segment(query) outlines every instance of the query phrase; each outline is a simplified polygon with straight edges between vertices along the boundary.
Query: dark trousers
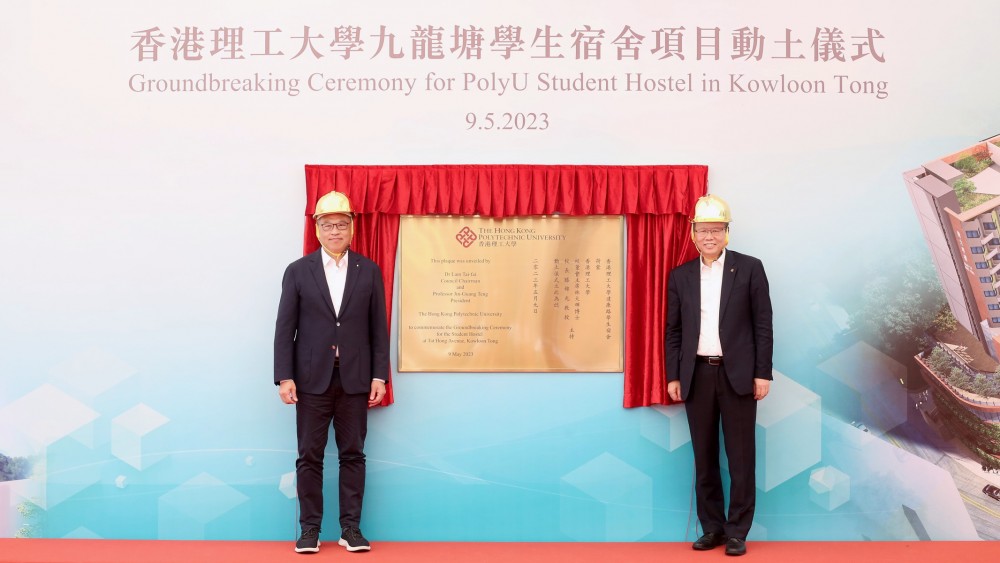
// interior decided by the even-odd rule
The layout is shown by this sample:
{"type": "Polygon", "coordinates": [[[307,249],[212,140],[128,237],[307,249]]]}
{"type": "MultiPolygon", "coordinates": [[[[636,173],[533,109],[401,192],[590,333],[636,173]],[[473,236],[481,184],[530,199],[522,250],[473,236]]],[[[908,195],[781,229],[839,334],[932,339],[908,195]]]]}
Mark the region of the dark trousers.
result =
{"type": "Polygon", "coordinates": [[[332,382],[327,390],[320,394],[298,393],[296,412],[298,447],[298,457],[296,463],[298,496],[300,508],[300,524],[303,530],[314,527],[320,529],[323,515],[323,481],[324,455],[328,440],[328,435],[332,419],[339,460],[339,487],[340,527],[359,526],[361,515],[366,473],[365,456],[363,451],[367,428],[368,394],[348,394],[343,391],[339,375],[339,368],[335,368],[332,382]]]}
{"type": "Polygon", "coordinates": [[[685,403],[695,459],[697,511],[704,532],[722,533],[730,537],[745,539],[751,526],[755,508],[755,423],[757,402],[752,394],[740,396],[735,393],[728,379],[723,365],[713,366],[706,363],[697,362],[688,397],[685,403]],[[722,428],[731,481],[728,519],[724,511],[724,495],[720,468],[719,425],[721,419],[722,428]]]}

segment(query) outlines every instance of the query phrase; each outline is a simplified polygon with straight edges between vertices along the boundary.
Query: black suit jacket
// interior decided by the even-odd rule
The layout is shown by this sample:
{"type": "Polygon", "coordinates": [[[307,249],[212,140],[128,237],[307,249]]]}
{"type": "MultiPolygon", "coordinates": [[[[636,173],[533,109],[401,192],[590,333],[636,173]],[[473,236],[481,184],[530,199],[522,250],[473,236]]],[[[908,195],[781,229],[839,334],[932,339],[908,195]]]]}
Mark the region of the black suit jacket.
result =
{"type": "MultiPolygon", "coordinates": [[[[741,395],[753,393],[753,378],[771,379],[773,346],[772,311],[768,283],[761,261],[756,258],[726,249],[720,304],[719,334],[724,360],[725,371],[735,392],[741,395]]],[[[665,342],[666,372],[668,381],[680,380],[682,399],[686,399],[691,388],[700,331],[701,310],[700,261],[700,256],[675,268],[670,272],[668,284],[667,323],[665,342]]]]}
{"type": "Polygon", "coordinates": [[[298,391],[317,394],[325,391],[330,386],[337,348],[340,356],[340,377],[344,391],[352,394],[369,393],[373,377],[389,381],[389,343],[384,288],[381,271],[373,261],[353,251],[348,251],[348,270],[340,314],[335,313],[323,266],[324,251],[320,249],[289,264],[284,274],[276,324],[274,347],[274,380],[276,384],[285,379],[294,379],[298,391]]]}

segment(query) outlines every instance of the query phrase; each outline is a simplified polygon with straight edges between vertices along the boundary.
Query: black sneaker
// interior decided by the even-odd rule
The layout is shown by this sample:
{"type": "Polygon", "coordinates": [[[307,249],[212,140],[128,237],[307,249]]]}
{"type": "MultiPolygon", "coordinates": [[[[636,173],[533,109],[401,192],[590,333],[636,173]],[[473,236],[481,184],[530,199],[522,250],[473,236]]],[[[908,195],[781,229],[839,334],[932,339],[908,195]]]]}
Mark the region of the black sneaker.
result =
{"type": "Polygon", "coordinates": [[[320,530],[317,528],[309,528],[302,531],[300,538],[296,541],[295,550],[298,553],[317,553],[320,547],[319,534],[320,530]]]}
{"type": "Polygon", "coordinates": [[[355,527],[347,527],[342,529],[342,535],[338,543],[346,548],[349,552],[368,551],[371,549],[370,543],[363,536],[359,528],[355,527]]]}

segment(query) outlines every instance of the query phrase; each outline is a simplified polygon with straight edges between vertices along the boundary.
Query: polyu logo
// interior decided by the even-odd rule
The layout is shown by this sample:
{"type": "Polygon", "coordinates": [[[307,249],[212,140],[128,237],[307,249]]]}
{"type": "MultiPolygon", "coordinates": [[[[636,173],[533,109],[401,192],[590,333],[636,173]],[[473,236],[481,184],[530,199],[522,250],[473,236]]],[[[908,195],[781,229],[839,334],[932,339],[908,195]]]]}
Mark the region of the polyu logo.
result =
{"type": "Polygon", "coordinates": [[[466,226],[460,231],[456,235],[456,240],[465,247],[467,248],[473,244],[478,237],[470,228],[466,226]]]}

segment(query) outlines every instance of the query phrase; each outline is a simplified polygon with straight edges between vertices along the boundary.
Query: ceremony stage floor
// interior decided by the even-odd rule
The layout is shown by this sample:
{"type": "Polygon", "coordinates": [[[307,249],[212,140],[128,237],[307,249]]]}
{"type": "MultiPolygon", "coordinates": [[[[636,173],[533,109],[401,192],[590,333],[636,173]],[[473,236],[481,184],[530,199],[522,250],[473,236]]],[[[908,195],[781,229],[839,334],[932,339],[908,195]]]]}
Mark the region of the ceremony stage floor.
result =
{"type": "MultiPolygon", "coordinates": [[[[469,563],[552,563],[556,562],[587,563],[705,562],[737,559],[726,557],[721,547],[709,552],[694,552],[688,543],[474,543],[374,542],[371,552],[349,553],[334,542],[324,543],[318,554],[295,554],[292,542],[165,541],[0,539],[0,563],[265,563],[282,562],[317,563],[321,561],[353,559],[366,563],[428,563],[446,561],[469,563]]],[[[747,555],[739,561],[764,561],[782,563],[852,563],[905,561],[911,563],[966,561],[996,561],[1000,554],[1000,542],[749,542],[747,555]]]]}

